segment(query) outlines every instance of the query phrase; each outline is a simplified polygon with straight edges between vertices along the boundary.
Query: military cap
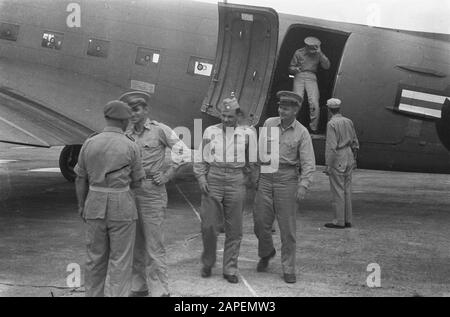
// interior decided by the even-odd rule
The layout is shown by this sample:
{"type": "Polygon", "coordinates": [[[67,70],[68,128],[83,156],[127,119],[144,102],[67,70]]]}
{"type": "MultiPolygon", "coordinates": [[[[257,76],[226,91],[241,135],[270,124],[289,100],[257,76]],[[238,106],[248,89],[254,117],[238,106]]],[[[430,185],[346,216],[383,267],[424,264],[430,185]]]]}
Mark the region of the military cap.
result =
{"type": "Polygon", "coordinates": [[[321,41],[315,37],[307,37],[304,39],[304,43],[309,46],[319,46],[321,45],[321,41]]]}
{"type": "Polygon", "coordinates": [[[118,100],[114,100],[107,103],[104,108],[104,116],[108,118],[113,119],[122,120],[131,118],[132,114],[131,109],[127,104],[121,101],[118,100]]]}
{"type": "Polygon", "coordinates": [[[131,106],[132,107],[141,104],[145,106],[149,105],[150,96],[148,93],[141,91],[131,91],[120,95],[119,100],[124,102],[131,106]]]}
{"type": "Polygon", "coordinates": [[[280,104],[296,105],[299,107],[300,107],[303,101],[303,98],[299,95],[298,94],[291,91],[278,91],[277,94],[276,94],[280,101],[280,104]]]}
{"type": "Polygon", "coordinates": [[[240,106],[237,100],[233,95],[231,98],[227,98],[223,100],[221,109],[222,111],[227,110],[227,111],[240,109],[240,106]]]}
{"type": "Polygon", "coordinates": [[[332,98],[328,100],[327,99],[327,104],[326,104],[328,108],[333,109],[339,109],[341,104],[341,100],[336,98],[332,98]]]}

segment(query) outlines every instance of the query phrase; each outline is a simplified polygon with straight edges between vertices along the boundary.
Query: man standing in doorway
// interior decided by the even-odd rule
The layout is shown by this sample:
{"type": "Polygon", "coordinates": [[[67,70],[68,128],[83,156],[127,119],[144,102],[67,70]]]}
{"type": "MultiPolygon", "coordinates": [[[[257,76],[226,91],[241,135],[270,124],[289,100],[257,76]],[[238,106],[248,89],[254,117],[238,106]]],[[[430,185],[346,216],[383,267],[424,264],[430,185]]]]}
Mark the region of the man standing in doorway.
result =
{"type": "Polygon", "coordinates": [[[308,37],[304,39],[305,47],[298,49],[293,56],[289,68],[290,74],[294,75],[293,91],[299,95],[304,99],[304,91],[306,90],[308,98],[310,114],[310,125],[311,133],[317,134],[320,114],[319,102],[320,94],[318,86],[316,73],[319,65],[327,71],[330,67],[330,61],[321,50],[320,46],[321,44],[320,40],[314,37],[308,37]]]}
{"type": "Polygon", "coordinates": [[[330,187],[332,195],[335,212],[335,222],[325,224],[325,227],[339,229],[348,228],[352,226],[352,200],[351,196],[352,192],[352,172],[356,163],[356,157],[359,145],[353,123],[350,119],[343,117],[340,112],[341,102],[339,99],[334,98],[327,100],[327,105],[331,118],[327,125],[326,148],[325,154],[326,162],[326,168],[325,173],[330,177],[330,187]]]}
{"type": "Polygon", "coordinates": [[[295,119],[302,103],[302,98],[298,94],[288,91],[280,91],[276,94],[279,99],[279,116],[267,119],[260,134],[259,144],[261,159],[261,169],[256,197],[256,204],[254,214],[254,228],[258,241],[258,253],[260,260],[257,266],[257,272],[266,272],[270,259],[276,255],[271,230],[276,216],[279,227],[282,245],[281,252],[281,260],[285,283],[296,283],[296,221],[297,203],[304,199],[308,188],[312,180],[315,169],[315,157],[311,137],[306,128],[295,119]],[[271,160],[278,159],[278,167],[268,173],[263,170],[265,161],[269,162],[264,157],[269,149],[271,160]],[[274,147],[279,153],[272,153],[274,147]]]}

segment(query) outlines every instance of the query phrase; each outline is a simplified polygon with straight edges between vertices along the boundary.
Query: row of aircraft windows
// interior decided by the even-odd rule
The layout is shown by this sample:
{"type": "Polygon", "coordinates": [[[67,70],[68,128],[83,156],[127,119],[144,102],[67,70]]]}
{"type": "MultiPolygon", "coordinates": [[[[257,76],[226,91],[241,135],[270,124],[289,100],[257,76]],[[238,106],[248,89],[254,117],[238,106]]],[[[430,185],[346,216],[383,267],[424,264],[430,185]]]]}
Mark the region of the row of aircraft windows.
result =
{"type": "MultiPolygon", "coordinates": [[[[88,38],[88,47],[86,53],[86,55],[103,58],[107,58],[110,46],[110,41],[93,38],[88,38]]],[[[158,64],[160,59],[160,52],[157,50],[140,47],[138,47],[135,62],[136,65],[149,66],[153,64],[158,64]]],[[[43,31],[42,37],[41,46],[48,49],[61,50],[64,40],[64,34],[62,33],[50,31],[43,31]]],[[[7,23],[0,23],[0,39],[12,41],[17,41],[19,32],[19,25],[7,23]]]]}

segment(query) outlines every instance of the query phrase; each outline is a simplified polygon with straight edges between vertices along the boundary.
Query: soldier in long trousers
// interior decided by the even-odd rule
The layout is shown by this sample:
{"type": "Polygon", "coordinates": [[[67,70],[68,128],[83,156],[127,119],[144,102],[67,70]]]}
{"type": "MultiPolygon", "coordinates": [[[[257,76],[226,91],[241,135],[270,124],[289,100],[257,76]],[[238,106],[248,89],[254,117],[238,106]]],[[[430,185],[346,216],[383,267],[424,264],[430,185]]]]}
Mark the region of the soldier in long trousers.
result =
{"type": "Polygon", "coordinates": [[[86,296],[104,296],[107,273],[109,271],[109,296],[128,296],[131,284],[132,260],[137,214],[136,206],[129,188],[138,188],[145,175],[141,162],[140,152],[136,143],[125,136],[124,132],[131,116],[131,110],[125,103],[118,101],[112,101],[105,105],[104,112],[106,126],[102,133],[91,137],[86,140],[81,149],[75,171],[77,175],[76,188],[79,212],[85,223],[86,231],[87,257],[85,276],[85,284],[86,296]]]}
{"type": "Polygon", "coordinates": [[[221,109],[222,123],[208,127],[204,132],[202,146],[194,166],[194,172],[198,180],[202,192],[201,211],[201,226],[203,243],[202,264],[201,276],[205,278],[210,277],[216,261],[216,254],[219,219],[222,212],[224,217],[225,240],[223,260],[223,276],[229,283],[238,283],[238,259],[242,234],[243,211],[245,195],[245,182],[252,182],[252,173],[249,158],[249,148],[253,149],[253,155],[255,163],[257,157],[256,152],[257,140],[253,130],[237,125],[238,114],[241,110],[236,98],[228,98],[223,101],[221,109]]]}
{"type": "Polygon", "coordinates": [[[293,56],[289,68],[289,72],[294,75],[293,92],[299,94],[303,99],[305,90],[306,91],[308,98],[310,114],[310,128],[312,133],[318,133],[318,127],[320,115],[320,109],[319,105],[320,93],[317,81],[317,73],[319,65],[326,70],[330,68],[330,62],[326,55],[321,50],[321,44],[320,40],[314,37],[308,37],[304,39],[305,47],[298,49],[293,56]]]}
{"type": "Polygon", "coordinates": [[[350,119],[343,117],[340,112],[341,104],[341,100],[333,98],[327,101],[327,105],[331,118],[327,125],[326,148],[325,154],[326,158],[326,168],[325,172],[329,177],[333,203],[335,211],[335,218],[333,222],[325,224],[325,227],[339,229],[352,227],[352,173],[356,163],[356,157],[359,145],[353,123],[350,119]]]}
{"type": "Polygon", "coordinates": [[[271,231],[275,217],[279,225],[282,246],[281,251],[281,258],[284,280],[288,283],[296,283],[296,214],[299,202],[305,198],[306,192],[311,182],[315,168],[315,159],[311,137],[306,128],[296,120],[296,116],[301,106],[302,100],[301,96],[289,91],[281,91],[277,93],[279,100],[279,116],[267,119],[260,134],[259,144],[260,150],[261,170],[259,178],[254,215],[254,228],[258,241],[258,254],[260,258],[257,267],[257,272],[266,272],[270,259],[276,255],[271,231]]]}
{"type": "Polygon", "coordinates": [[[182,164],[183,155],[188,155],[190,152],[179,139],[173,130],[161,123],[150,119],[149,95],[139,92],[130,92],[122,95],[120,99],[128,103],[132,110],[131,124],[126,134],[135,139],[141,151],[142,161],[146,176],[141,188],[134,191],[139,215],[136,232],[136,242],[134,252],[132,288],[131,296],[145,296],[149,295],[153,297],[170,296],[168,272],[164,242],[163,226],[167,204],[167,194],[165,184],[174,176],[177,169],[182,164]],[[171,160],[169,167],[166,171],[164,167],[166,148],[171,149],[175,152],[184,150],[185,154],[179,156],[170,155],[177,160],[171,160]]]}

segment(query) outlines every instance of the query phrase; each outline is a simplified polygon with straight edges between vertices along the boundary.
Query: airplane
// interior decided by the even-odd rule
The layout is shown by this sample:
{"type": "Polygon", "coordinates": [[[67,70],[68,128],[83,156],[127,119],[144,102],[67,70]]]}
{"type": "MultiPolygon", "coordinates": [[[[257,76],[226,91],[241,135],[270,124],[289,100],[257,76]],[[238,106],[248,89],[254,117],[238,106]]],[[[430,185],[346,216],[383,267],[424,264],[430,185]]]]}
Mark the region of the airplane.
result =
{"type": "MultiPolygon", "coordinates": [[[[193,130],[195,118],[202,119],[202,129],[219,121],[218,104],[233,92],[255,127],[261,126],[266,118],[277,115],[276,91],[291,90],[293,79],[288,73],[288,65],[295,50],[302,47],[305,36],[316,36],[322,41],[322,50],[331,60],[331,69],[318,72],[321,108],[320,129],[325,134],[327,118],[325,103],[328,98],[335,97],[343,101],[343,114],[353,120],[360,142],[358,164],[360,168],[441,173],[450,173],[450,35],[433,33],[406,31],[331,21],[279,13],[270,8],[224,3],[215,4],[182,0],[161,1],[151,0],[118,1],[86,0],[70,1],[66,0],[0,0],[0,142],[40,147],[63,146],[59,161],[61,172],[71,182],[75,176],[73,171],[81,145],[90,134],[103,128],[102,105],[129,91],[142,91],[151,95],[151,117],[174,128],[182,126],[193,130]]],[[[324,164],[325,135],[313,136],[313,143],[318,164],[324,164]]],[[[304,102],[298,118],[304,125],[308,125],[308,106],[304,102]]]]}

